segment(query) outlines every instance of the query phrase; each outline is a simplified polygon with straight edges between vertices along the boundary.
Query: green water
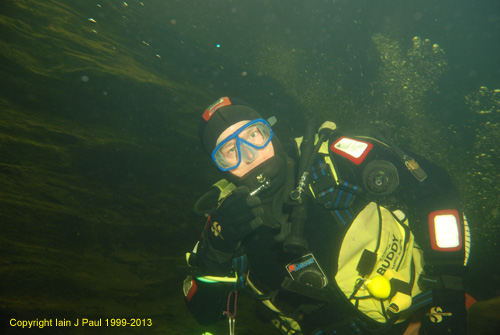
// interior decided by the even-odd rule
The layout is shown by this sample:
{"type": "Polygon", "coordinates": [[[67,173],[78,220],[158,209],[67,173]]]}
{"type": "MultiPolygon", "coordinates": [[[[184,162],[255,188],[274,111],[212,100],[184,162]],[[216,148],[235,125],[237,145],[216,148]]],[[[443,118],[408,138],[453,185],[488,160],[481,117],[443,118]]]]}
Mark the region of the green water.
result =
{"type": "MultiPolygon", "coordinates": [[[[500,259],[500,158],[497,147],[500,140],[500,7],[497,1],[326,1],[283,1],[120,1],[4,0],[0,6],[0,330],[4,334],[124,334],[200,334],[207,329],[218,335],[227,333],[226,322],[209,328],[198,326],[185,307],[181,288],[184,253],[192,248],[203,226],[203,219],[193,216],[191,206],[210,184],[220,177],[204,156],[197,139],[198,120],[204,108],[221,95],[237,96],[250,102],[266,116],[277,115],[276,132],[282,140],[301,134],[306,116],[332,120],[348,132],[364,132],[380,120],[389,126],[396,141],[446,167],[459,187],[472,230],[473,242],[467,283],[468,291],[480,300],[499,295],[500,273],[496,260],[500,259]],[[67,326],[26,329],[9,326],[11,320],[44,320],[152,319],[152,326],[84,327],[67,326]]],[[[255,304],[243,295],[237,323],[237,334],[273,333],[269,326],[253,318],[255,304]]]]}

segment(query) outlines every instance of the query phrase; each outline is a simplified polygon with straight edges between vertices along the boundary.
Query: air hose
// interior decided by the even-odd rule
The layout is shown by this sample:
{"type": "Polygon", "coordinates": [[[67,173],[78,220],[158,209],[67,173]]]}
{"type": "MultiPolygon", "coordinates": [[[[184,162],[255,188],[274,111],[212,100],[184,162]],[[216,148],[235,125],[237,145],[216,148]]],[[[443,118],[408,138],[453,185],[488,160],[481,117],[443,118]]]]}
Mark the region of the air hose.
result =
{"type": "Polygon", "coordinates": [[[291,227],[289,236],[284,240],[284,250],[290,253],[303,254],[308,250],[308,243],[304,236],[305,224],[307,220],[307,197],[302,197],[307,187],[309,174],[314,161],[321,146],[331,132],[336,129],[336,125],[332,122],[325,122],[319,129],[319,137],[318,142],[314,146],[315,134],[315,122],[311,118],[307,123],[303,139],[300,148],[301,153],[299,162],[297,186],[290,194],[290,198],[295,205],[291,214],[291,227]]]}
{"type": "Polygon", "coordinates": [[[298,174],[297,187],[291,191],[290,196],[291,199],[295,205],[292,210],[291,217],[291,227],[289,236],[285,240],[283,245],[286,252],[298,254],[302,254],[306,252],[308,248],[308,243],[304,236],[304,229],[307,218],[307,198],[302,196],[306,189],[308,176],[308,164],[314,148],[315,131],[314,126],[314,120],[309,120],[306,125],[304,136],[300,148],[301,153],[298,168],[298,174]]]}

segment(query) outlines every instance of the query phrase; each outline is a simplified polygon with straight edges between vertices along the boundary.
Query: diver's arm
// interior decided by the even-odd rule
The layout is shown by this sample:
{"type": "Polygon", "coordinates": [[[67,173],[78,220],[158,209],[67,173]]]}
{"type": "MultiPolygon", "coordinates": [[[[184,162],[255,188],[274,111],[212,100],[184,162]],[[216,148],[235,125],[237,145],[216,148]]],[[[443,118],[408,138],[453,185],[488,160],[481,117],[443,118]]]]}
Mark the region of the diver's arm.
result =
{"type": "Polygon", "coordinates": [[[420,165],[428,175],[427,179],[417,185],[412,181],[413,186],[410,190],[403,183],[401,192],[406,193],[406,203],[412,210],[410,214],[410,224],[417,241],[424,252],[425,273],[421,280],[422,285],[432,290],[433,298],[431,305],[427,307],[422,320],[422,334],[466,334],[466,318],[465,293],[463,279],[465,272],[465,261],[468,245],[466,238],[466,224],[458,192],[449,175],[444,169],[422,158],[417,158],[420,165]],[[447,237],[457,234],[456,241],[440,243],[438,236],[447,237]],[[453,226],[441,232],[438,226],[444,224],[453,226]]]}
{"type": "Polygon", "coordinates": [[[218,277],[223,278],[232,276],[232,264],[233,254],[220,252],[212,247],[209,240],[204,236],[196,246],[188,260],[189,264],[195,271],[184,280],[184,290],[185,300],[191,313],[198,322],[203,325],[207,325],[212,324],[220,320],[224,317],[223,313],[226,305],[228,294],[234,287],[234,283],[217,280],[218,277]]]}
{"type": "Polygon", "coordinates": [[[202,238],[189,258],[189,264],[195,269],[194,274],[187,278],[184,291],[188,307],[197,320],[204,325],[218,321],[223,315],[222,311],[226,304],[228,293],[232,290],[237,290],[245,285],[247,261],[240,243],[243,238],[260,226],[263,222],[260,216],[264,213],[259,197],[250,194],[248,187],[236,187],[231,194],[222,200],[214,213],[208,219],[202,238]]]}

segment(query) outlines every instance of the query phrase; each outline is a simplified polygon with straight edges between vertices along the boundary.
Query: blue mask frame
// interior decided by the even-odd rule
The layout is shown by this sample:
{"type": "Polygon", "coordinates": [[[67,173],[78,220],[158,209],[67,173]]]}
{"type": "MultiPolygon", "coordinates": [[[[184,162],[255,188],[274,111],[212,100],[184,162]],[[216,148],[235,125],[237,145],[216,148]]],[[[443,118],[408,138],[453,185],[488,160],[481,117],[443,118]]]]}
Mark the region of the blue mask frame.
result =
{"type": "Polygon", "coordinates": [[[231,170],[237,168],[241,163],[242,159],[241,142],[248,146],[252,148],[258,149],[262,149],[266,147],[272,139],[274,134],[273,133],[271,126],[265,119],[260,118],[249,122],[240,128],[221,142],[216,147],[213,151],[211,156],[213,161],[221,171],[226,171],[231,170]],[[268,128],[270,135],[266,142],[262,145],[258,146],[249,142],[244,139],[239,137],[239,134],[249,127],[260,122],[264,124],[268,128]],[[238,162],[234,165],[226,168],[220,165],[215,157],[217,153],[225,144],[233,139],[237,140],[235,145],[238,152],[238,162]]]}

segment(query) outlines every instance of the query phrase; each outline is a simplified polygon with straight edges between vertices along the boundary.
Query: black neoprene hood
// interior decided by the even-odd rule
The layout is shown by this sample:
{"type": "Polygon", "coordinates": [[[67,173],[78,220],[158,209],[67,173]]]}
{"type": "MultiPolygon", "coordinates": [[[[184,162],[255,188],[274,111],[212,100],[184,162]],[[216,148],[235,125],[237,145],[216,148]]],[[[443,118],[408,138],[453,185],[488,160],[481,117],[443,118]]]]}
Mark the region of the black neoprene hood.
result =
{"type": "Polygon", "coordinates": [[[217,140],[221,133],[229,127],[240,121],[249,120],[249,121],[261,118],[261,115],[245,102],[235,98],[224,97],[218,100],[207,108],[203,114],[199,130],[199,135],[202,146],[210,156],[215,147],[217,140]]]}

